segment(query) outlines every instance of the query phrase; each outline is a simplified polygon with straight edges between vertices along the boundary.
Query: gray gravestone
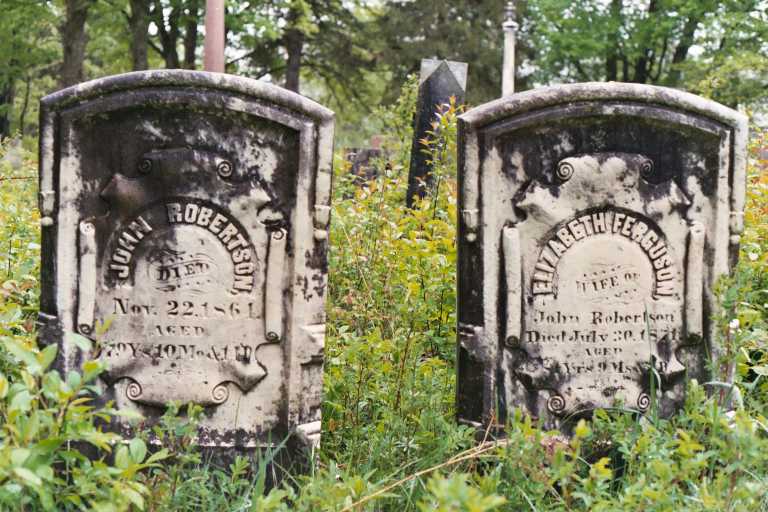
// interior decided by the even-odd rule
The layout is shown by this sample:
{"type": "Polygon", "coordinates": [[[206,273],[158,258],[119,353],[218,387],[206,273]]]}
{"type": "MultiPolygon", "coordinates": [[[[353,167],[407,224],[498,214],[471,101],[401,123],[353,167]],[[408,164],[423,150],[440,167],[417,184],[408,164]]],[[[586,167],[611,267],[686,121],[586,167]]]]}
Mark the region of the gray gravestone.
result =
{"type": "Polygon", "coordinates": [[[159,416],[169,401],[201,404],[205,410],[198,441],[201,446],[250,448],[279,442],[292,431],[308,444],[319,440],[327,267],[327,240],[331,179],[333,113],[304,97],[262,82],[220,74],[179,71],[157,71],[126,74],[85,83],[43,98],[40,151],[40,206],[43,228],[41,341],[60,344],[58,365],[63,371],[78,370],[86,357],[98,357],[107,364],[101,400],[114,399],[117,408],[139,411],[151,421],[159,416]],[[70,332],[94,339],[100,351],[86,355],[71,342],[70,332]]]}
{"type": "Polygon", "coordinates": [[[552,87],[510,96],[478,107],[460,117],[460,211],[458,281],[459,354],[458,417],[469,424],[502,423],[516,406],[550,426],[567,429],[572,420],[595,409],[618,405],[644,413],[651,407],[654,375],[660,413],[668,416],[682,403],[686,378],[707,379],[707,352],[718,355],[714,322],[710,320],[716,306],[712,285],[734,264],[743,225],[747,123],[745,116],[713,102],[671,89],[633,84],[603,83],[552,87]]]}
{"type": "Polygon", "coordinates": [[[422,140],[431,138],[428,132],[433,131],[432,125],[441,106],[449,103],[451,97],[456,98],[456,105],[464,104],[466,87],[468,65],[466,63],[440,60],[424,59],[421,63],[420,79],[416,111],[414,121],[414,129],[410,163],[406,203],[408,207],[412,207],[414,195],[423,198],[430,188],[432,177],[432,165],[428,154],[422,140]]]}

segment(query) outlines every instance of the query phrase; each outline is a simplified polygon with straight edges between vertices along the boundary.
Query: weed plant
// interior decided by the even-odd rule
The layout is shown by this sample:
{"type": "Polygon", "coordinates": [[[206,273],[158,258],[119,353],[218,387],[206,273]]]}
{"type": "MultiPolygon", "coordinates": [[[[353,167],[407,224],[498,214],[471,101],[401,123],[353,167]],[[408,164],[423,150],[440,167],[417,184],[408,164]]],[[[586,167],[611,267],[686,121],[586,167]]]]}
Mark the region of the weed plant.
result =
{"type": "Polygon", "coordinates": [[[430,137],[422,143],[434,162],[434,190],[413,209],[404,208],[414,87],[412,81],[397,104],[376,114],[386,124],[391,165],[380,162],[378,176],[364,186],[356,184],[341,156],[337,158],[331,242],[322,445],[311,474],[289,476],[282,486],[265,492],[269,457],[254,461],[241,458],[222,468],[209,462],[194,444],[195,421],[201,409],[173,404],[154,434],[164,438],[166,448],[150,453],[144,434],[129,440],[100,430],[99,421],[118,413],[89,405],[101,364],[88,361],[80,374],[61,375],[49,369],[56,350],[35,345],[35,316],[38,308],[39,214],[36,209],[36,162],[32,154],[5,144],[0,149],[0,450],[0,510],[299,511],[657,511],[768,511],[768,198],[768,162],[757,160],[758,148],[768,146],[765,133],[753,137],[749,174],[748,201],[740,262],[732,276],[719,284],[722,306],[716,319],[727,360],[718,370],[720,379],[734,378],[741,404],[731,388],[712,390],[692,381],[683,410],[670,419],[643,418],[621,411],[598,411],[590,422],[580,421],[571,440],[543,431],[527,417],[512,414],[504,439],[477,442],[473,431],[455,423],[456,105],[446,105],[436,118],[430,137]]]}

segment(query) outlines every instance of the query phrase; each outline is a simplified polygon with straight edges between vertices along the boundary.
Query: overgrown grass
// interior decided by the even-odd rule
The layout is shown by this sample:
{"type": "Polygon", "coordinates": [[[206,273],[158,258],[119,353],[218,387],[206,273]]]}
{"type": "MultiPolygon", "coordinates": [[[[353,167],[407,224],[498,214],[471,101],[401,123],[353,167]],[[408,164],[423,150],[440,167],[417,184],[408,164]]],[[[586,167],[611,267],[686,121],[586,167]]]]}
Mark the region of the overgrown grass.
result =
{"type": "MultiPolygon", "coordinates": [[[[685,409],[669,420],[639,419],[631,414],[600,412],[590,423],[581,422],[572,441],[541,430],[526,417],[512,417],[505,440],[475,443],[474,432],[455,423],[454,402],[456,210],[455,155],[455,109],[448,108],[437,124],[429,147],[436,164],[436,191],[412,210],[405,209],[412,87],[396,106],[378,114],[388,126],[393,165],[365,187],[355,187],[342,160],[338,158],[332,223],[323,438],[317,466],[310,475],[296,475],[264,496],[265,467],[242,459],[225,469],[212,466],[194,449],[194,425],[170,412],[161,427],[170,448],[151,459],[141,439],[125,444],[93,427],[97,415],[111,415],[113,411],[88,409],[89,384],[101,367],[91,365],[88,377],[54,376],[46,367],[51,355],[34,347],[34,322],[38,298],[39,218],[35,205],[36,181],[12,178],[37,175],[35,157],[22,151],[22,163],[0,163],[0,332],[4,348],[0,364],[0,509],[23,510],[280,510],[439,510],[450,511],[521,510],[768,511],[768,218],[768,169],[754,158],[758,147],[768,144],[764,133],[753,140],[748,204],[741,260],[732,278],[722,284],[723,309],[718,321],[736,369],[735,381],[745,400],[742,409],[730,412],[695,383],[690,385],[685,409]],[[75,440],[100,446],[106,456],[93,463],[73,449],[75,440]]],[[[0,146],[0,162],[10,148],[0,146]]]]}

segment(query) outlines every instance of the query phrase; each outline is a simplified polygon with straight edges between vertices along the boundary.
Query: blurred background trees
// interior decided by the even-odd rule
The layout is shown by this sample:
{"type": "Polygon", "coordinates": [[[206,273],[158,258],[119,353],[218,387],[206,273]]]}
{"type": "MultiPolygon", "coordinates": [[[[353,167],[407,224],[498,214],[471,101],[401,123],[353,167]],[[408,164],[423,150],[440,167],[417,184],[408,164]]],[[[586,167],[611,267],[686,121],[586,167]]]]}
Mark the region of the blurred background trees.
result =
{"type": "MultiPolygon", "coordinates": [[[[499,97],[502,38],[501,29],[505,0],[227,0],[227,72],[269,81],[317,99],[338,111],[341,141],[352,144],[363,140],[380,128],[378,120],[370,114],[375,106],[393,102],[407,76],[418,71],[421,58],[441,58],[469,62],[468,102],[473,105],[499,97]]],[[[765,108],[768,79],[768,0],[518,0],[517,91],[554,83],[600,80],[630,81],[683,88],[733,106],[765,108]]],[[[53,90],[89,79],[125,71],[161,68],[201,68],[205,0],[2,0],[0,22],[0,137],[35,133],[37,100],[53,90]]]]}

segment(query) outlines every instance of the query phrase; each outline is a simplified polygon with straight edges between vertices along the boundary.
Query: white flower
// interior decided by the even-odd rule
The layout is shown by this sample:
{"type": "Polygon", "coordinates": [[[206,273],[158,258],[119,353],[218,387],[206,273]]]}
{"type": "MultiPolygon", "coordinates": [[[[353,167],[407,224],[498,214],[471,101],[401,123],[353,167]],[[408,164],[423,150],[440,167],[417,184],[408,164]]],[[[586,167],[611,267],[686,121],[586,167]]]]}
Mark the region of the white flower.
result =
{"type": "Polygon", "coordinates": [[[739,328],[740,324],[739,320],[736,318],[732,319],[729,324],[730,329],[734,330],[739,328]]]}
{"type": "Polygon", "coordinates": [[[748,255],[750,261],[757,261],[758,257],[759,259],[759,255],[758,253],[750,252],[748,255]]]}

